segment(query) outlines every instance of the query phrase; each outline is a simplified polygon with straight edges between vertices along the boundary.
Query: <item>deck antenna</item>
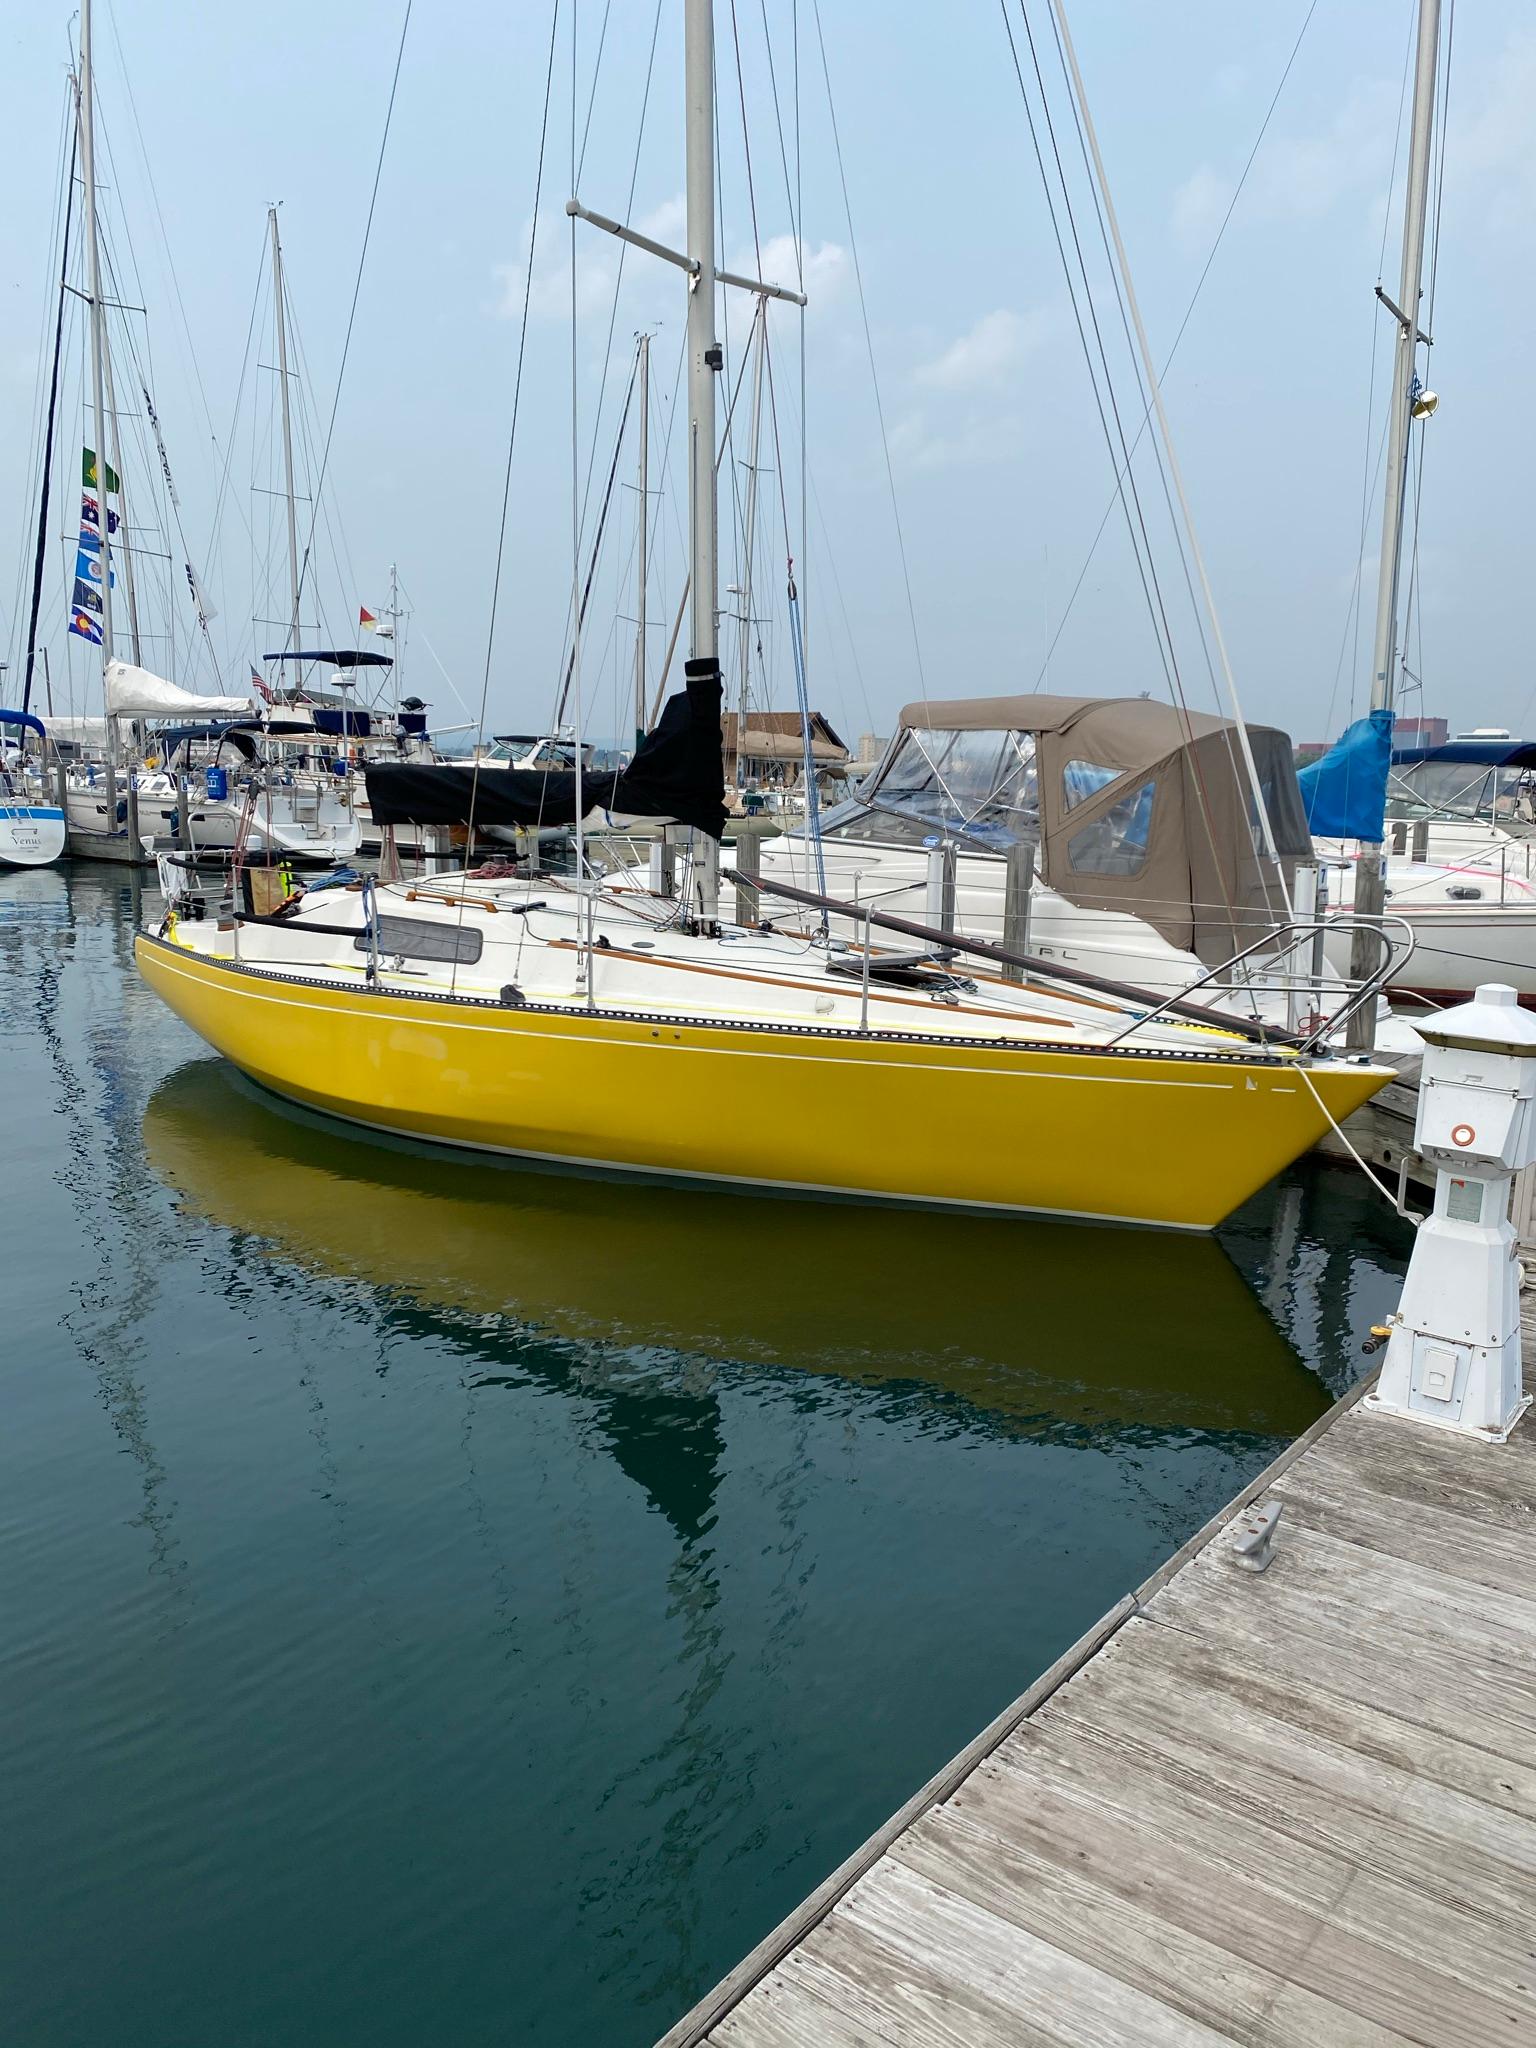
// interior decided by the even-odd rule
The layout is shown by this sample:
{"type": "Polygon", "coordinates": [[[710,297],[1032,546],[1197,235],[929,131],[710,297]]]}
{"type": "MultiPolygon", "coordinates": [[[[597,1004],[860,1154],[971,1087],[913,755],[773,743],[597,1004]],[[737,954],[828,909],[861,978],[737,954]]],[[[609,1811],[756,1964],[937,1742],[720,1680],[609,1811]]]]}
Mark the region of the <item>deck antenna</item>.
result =
{"type": "MultiPolygon", "coordinates": [[[[1440,0],[1419,0],[1416,59],[1399,292],[1395,305],[1377,285],[1377,296],[1398,323],[1383,496],[1383,520],[1370,703],[1371,712],[1393,709],[1398,654],[1398,608],[1408,463],[1408,437],[1412,420],[1433,410],[1432,394],[1421,394],[1416,374],[1417,344],[1432,340],[1418,325],[1427,208],[1440,21],[1440,0]]],[[[1385,909],[1385,866],[1382,844],[1361,842],[1357,852],[1353,905],[1355,916],[1350,972],[1357,981],[1377,971],[1381,939],[1370,921],[1381,919],[1385,909]]],[[[1348,1040],[1352,1049],[1370,1050],[1374,1040],[1374,1008],[1365,1004],[1349,1021],[1348,1040]]]]}
{"type": "MultiPolygon", "coordinates": [[[[280,386],[291,610],[289,647],[294,653],[301,647],[300,584],[287,344],[287,318],[283,263],[278,224],[278,211],[276,203],[269,205],[269,219],[275,320],[280,386]]],[[[285,691],[288,685],[288,668],[286,661],[281,665],[285,691]]]]}

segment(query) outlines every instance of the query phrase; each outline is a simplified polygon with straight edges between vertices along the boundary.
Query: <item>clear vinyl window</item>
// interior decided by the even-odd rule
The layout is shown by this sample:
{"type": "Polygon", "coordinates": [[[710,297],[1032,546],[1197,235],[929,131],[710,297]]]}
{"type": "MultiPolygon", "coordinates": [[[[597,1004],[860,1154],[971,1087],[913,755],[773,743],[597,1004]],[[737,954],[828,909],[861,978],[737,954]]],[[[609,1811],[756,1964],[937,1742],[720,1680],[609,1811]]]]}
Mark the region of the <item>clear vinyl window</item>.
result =
{"type": "Polygon", "coordinates": [[[1151,779],[1122,797],[1099,818],[1072,836],[1068,842],[1068,861],[1074,873],[1129,876],[1138,872],[1146,861],[1156,782],[1151,779]]]}
{"type": "Polygon", "coordinates": [[[1065,808],[1069,811],[1087,800],[1116,780],[1125,771],[1082,760],[1070,760],[1063,769],[1063,795],[1065,808]]]}

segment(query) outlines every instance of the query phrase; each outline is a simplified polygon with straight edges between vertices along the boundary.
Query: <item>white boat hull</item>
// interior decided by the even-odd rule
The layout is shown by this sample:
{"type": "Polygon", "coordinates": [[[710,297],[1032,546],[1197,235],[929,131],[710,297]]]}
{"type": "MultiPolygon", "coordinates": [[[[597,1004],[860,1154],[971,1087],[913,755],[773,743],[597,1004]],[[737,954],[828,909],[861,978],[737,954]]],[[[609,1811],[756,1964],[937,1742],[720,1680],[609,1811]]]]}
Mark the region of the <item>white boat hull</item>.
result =
{"type": "Polygon", "coordinates": [[[48,866],[62,858],[66,839],[66,823],[63,811],[57,806],[5,799],[0,801],[0,867],[25,868],[48,866]]]}

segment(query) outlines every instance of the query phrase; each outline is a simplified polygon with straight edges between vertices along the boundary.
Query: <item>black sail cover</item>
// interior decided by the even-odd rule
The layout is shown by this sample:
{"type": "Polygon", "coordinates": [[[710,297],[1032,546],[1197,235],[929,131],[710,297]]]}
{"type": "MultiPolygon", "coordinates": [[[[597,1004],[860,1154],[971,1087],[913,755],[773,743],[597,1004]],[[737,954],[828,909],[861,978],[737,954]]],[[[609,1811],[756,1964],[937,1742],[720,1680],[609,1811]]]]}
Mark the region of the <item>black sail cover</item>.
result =
{"type": "MultiPolygon", "coordinates": [[[[721,724],[722,684],[717,660],[688,660],[684,692],[668,698],[655,728],[644,737],[627,769],[582,773],[580,789],[584,810],[671,819],[721,839],[725,820],[721,724]]],[[[386,763],[366,766],[368,802],[376,825],[469,825],[472,810],[475,824],[532,828],[575,824],[577,779],[574,771],[523,770],[493,766],[386,763]]]]}

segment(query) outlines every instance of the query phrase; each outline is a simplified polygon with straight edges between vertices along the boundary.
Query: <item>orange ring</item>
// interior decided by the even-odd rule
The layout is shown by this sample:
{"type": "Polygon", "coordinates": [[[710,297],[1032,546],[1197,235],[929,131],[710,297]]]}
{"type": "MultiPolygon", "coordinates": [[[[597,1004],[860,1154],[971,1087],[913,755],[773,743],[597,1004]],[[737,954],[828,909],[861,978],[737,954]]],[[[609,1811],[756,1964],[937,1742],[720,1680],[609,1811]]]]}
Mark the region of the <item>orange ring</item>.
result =
{"type": "Polygon", "coordinates": [[[1469,1147],[1476,1140],[1476,1133],[1475,1128],[1468,1124],[1463,1123],[1453,1128],[1451,1135],[1452,1143],[1459,1148],[1469,1147]]]}

